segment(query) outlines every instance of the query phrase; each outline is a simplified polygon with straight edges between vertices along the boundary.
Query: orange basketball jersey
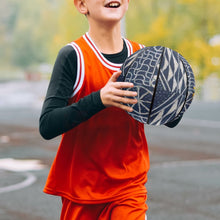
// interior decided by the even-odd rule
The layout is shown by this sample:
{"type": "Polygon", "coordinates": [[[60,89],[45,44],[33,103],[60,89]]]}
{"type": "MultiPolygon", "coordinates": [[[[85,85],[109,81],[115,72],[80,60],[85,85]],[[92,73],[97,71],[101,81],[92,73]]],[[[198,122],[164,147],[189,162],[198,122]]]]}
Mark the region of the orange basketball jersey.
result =
{"type": "MultiPolygon", "coordinates": [[[[147,142],[145,136],[144,129],[144,125],[135,120],[124,111],[115,107],[108,107],[93,116],[88,120],[80,124],[69,131],[62,135],[62,139],[56,156],[51,168],[44,190],[47,193],[64,197],[74,202],[81,203],[101,203],[110,201],[129,196],[140,194],[146,194],[146,189],[144,185],[147,180],[147,172],[149,168],[149,159],[147,142]]],[[[77,102],[86,95],[99,90],[105,85],[113,73],[118,70],[122,64],[111,63],[103,56],[87,33],[70,45],[76,50],[78,63],[77,64],[78,68],[76,81],[73,90],[73,94],[68,104],[77,102]]],[[[140,49],[141,45],[125,40],[128,51],[128,56],[140,49]]]]}

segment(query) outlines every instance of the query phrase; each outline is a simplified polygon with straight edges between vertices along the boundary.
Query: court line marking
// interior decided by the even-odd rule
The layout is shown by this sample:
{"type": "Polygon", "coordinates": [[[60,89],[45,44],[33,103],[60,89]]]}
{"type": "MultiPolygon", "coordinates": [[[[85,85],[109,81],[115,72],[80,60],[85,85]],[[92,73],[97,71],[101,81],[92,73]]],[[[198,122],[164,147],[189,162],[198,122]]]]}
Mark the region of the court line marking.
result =
{"type": "Polygon", "coordinates": [[[21,174],[23,175],[27,178],[24,181],[16,184],[4,187],[0,187],[0,194],[3,193],[15,191],[25,188],[31,185],[37,180],[36,176],[35,176],[32,174],[28,172],[24,173],[21,174]]]}
{"type": "Polygon", "coordinates": [[[0,161],[0,170],[4,170],[13,172],[18,173],[19,173],[24,176],[25,176],[25,180],[19,183],[3,187],[0,187],[0,194],[3,193],[14,191],[16,191],[27,187],[33,184],[37,179],[37,177],[31,173],[26,171],[31,171],[35,170],[35,171],[44,169],[46,166],[42,164],[40,160],[22,160],[10,158],[1,158],[0,161]]]}
{"type": "Polygon", "coordinates": [[[218,159],[213,159],[201,160],[197,160],[181,161],[173,161],[169,162],[157,163],[151,165],[150,168],[166,168],[185,167],[190,166],[207,165],[220,165],[220,158],[218,159]]]}
{"type": "Polygon", "coordinates": [[[0,169],[17,172],[22,172],[34,170],[41,170],[45,168],[46,166],[42,164],[40,160],[32,160],[25,159],[23,160],[11,158],[1,158],[0,161],[0,169]]]}
{"type": "MultiPolygon", "coordinates": [[[[164,168],[183,167],[189,166],[208,165],[220,165],[220,159],[208,159],[206,160],[199,160],[181,161],[176,161],[160,163],[156,164],[156,163],[151,165],[151,168],[164,168]]],[[[24,173],[22,173],[26,178],[24,181],[16,184],[4,187],[0,187],[0,194],[3,193],[15,191],[25,188],[33,184],[37,179],[34,175],[28,172],[24,173]]]]}

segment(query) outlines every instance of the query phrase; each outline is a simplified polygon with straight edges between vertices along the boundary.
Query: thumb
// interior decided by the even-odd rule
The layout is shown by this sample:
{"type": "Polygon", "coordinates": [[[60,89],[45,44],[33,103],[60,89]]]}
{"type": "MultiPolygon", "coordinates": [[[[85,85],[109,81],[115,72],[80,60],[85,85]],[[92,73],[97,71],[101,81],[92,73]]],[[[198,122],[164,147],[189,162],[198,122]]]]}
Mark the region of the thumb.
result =
{"type": "Polygon", "coordinates": [[[117,72],[114,72],[110,79],[111,82],[116,82],[119,76],[121,75],[122,71],[121,70],[117,72]]]}

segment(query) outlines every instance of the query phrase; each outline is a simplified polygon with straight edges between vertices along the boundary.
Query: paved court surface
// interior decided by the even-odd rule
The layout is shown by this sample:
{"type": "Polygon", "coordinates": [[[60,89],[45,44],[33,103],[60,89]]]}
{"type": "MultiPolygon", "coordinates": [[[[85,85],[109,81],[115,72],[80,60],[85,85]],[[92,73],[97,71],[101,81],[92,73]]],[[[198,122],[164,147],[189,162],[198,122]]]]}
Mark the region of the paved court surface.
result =
{"type": "MultiPolygon", "coordinates": [[[[184,219],[197,220],[219,220],[220,211],[220,103],[205,103],[194,101],[193,105],[185,115],[180,125],[176,128],[172,129],[161,126],[161,127],[146,126],[146,135],[148,140],[151,162],[151,169],[148,175],[149,180],[147,184],[149,209],[148,214],[148,220],[180,220],[184,219]]],[[[61,206],[60,199],[52,196],[45,195],[42,191],[49,169],[55,155],[60,138],[48,141],[43,140],[38,133],[38,119],[42,102],[48,82],[10,82],[0,83],[0,220],[58,220],[61,206]]]]}

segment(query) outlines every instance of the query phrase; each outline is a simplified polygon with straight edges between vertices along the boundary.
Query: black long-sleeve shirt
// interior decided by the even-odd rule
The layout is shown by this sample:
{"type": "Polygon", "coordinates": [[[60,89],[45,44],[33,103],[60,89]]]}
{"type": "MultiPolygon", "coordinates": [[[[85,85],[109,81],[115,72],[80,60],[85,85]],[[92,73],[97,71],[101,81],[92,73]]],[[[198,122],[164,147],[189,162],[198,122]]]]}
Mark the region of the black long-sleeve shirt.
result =
{"type": "MultiPolygon", "coordinates": [[[[53,70],[50,82],[48,88],[45,100],[43,106],[40,118],[40,123],[39,127],[41,136],[46,139],[51,139],[59,135],[64,133],[73,128],[82,122],[86,121],[95,114],[104,109],[105,107],[102,102],[100,96],[100,91],[94,92],[75,103],[68,105],[68,101],[72,95],[74,83],[75,83],[77,70],[77,56],[75,51],[71,46],[67,45],[61,49],[57,57],[53,70]]],[[[114,63],[123,63],[127,57],[127,48],[124,42],[124,46],[122,51],[118,53],[114,54],[103,54],[105,57],[107,59],[114,63]]],[[[177,125],[179,120],[167,124],[168,127],[173,127],[177,125]]]]}

